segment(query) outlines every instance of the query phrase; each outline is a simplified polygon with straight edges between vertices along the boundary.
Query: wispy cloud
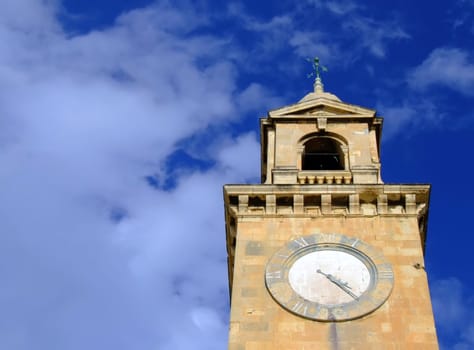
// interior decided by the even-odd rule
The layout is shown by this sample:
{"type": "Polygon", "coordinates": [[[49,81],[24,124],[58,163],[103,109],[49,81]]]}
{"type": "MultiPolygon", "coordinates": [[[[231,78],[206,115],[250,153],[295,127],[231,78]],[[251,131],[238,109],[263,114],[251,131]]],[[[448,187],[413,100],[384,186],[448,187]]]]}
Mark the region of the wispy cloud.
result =
{"type": "Polygon", "coordinates": [[[343,16],[356,10],[360,8],[360,5],[352,1],[348,0],[339,0],[335,1],[327,0],[307,0],[308,3],[318,8],[323,8],[328,10],[334,14],[339,16],[343,16]]]}
{"type": "Polygon", "coordinates": [[[336,45],[330,44],[323,33],[315,31],[300,31],[296,30],[293,33],[291,38],[289,42],[290,45],[295,48],[296,52],[300,57],[304,58],[313,57],[315,53],[324,61],[328,61],[332,57],[337,57],[339,53],[336,45]]]}
{"type": "Polygon", "coordinates": [[[352,16],[343,22],[343,27],[349,32],[357,33],[358,42],[362,49],[367,49],[374,56],[378,58],[383,58],[386,56],[388,45],[392,40],[402,40],[409,39],[410,35],[395,21],[379,21],[368,17],[358,16],[352,16]]]}
{"type": "Polygon", "coordinates": [[[444,47],[433,50],[425,60],[410,73],[408,80],[410,85],[416,89],[426,89],[432,86],[443,86],[469,96],[474,95],[474,59],[471,53],[463,49],[444,47]]]}
{"type": "Polygon", "coordinates": [[[251,43],[248,47],[252,48],[250,55],[253,56],[249,63],[255,63],[269,58],[274,56],[279,52],[284,49],[285,45],[294,29],[294,20],[291,14],[281,15],[274,16],[268,19],[258,18],[250,15],[245,7],[237,3],[231,3],[228,7],[228,15],[236,21],[238,30],[243,30],[252,33],[251,43]]]}
{"type": "Polygon", "coordinates": [[[438,330],[442,335],[445,340],[441,345],[441,349],[454,349],[458,350],[471,349],[474,347],[474,317],[470,311],[474,308],[474,295],[465,289],[461,281],[454,277],[434,281],[431,285],[432,301],[438,330]]]}
{"type": "Polygon", "coordinates": [[[474,1],[470,0],[458,0],[453,3],[451,8],[447,17],[447,21],[452,24],[454,32],[462,31],[467,32],[474,36],[474,17],[473,13],[474,7],[474,1]]]}
{"type": "MultiPolygon", "coordinates": [[[[385,58],[390,44],[394,41],[410,39],[410,35],[404,30],[400,21],[393,19],[375,19],[368,14],[368,9],[352,1],[348,0],[329,1],[323,0],[308,0],[307,3],[317,9],[324,11],[334,18],[336,22],[340,22],[340,26],[344,32],[344,36],[352,39],[348,44],[352,49],[352,55],[361,55],[361,50],[367,50],[375,57],[379,59],[385,58]]],[[[333,35],[339,35],[334,25],[334,30],[333,35]]],[[[347,51],[341,49],[340,54],[344,55],[347,51]]]]}
{"type": "Polygon", "coordinates": [[[385,99],[377,105],[377,110],[383,112],[384,122],[384,133],[383,142],[389,142],[396,136],[411,136],[415,131],[427,126],[432,127],[437,125],[444,119],[444,114],[429,98],[417,96],[419,98],[412,98],[396,99],[392,101],[385,99]]]}
{"type": "MultiPolygon", "coordinates": [[[[403,80],[391,80],[391,84],[406,92],[394,98],[383,93],[377,106],[378,110],[382,112],[385,118],[384,141],[390,141],[394,135],[402,135],[402,129],[404,135],[410,135],[421,128],[431,128],[446,124],[441,123],[446,117],[452,113],[449,108],[448,98],[442,93],[445,88],[462,98],[468,98],[474,95],[474,61],[471,56],[466,50],[442,47],[434,50],[427,56],[421,64],[409,70],[403,80]],[[438,92],[434,93],[434,88],[438,88],[438,92]]],[[[449,122],[449,128],[457,129],[471,123],[473,118],[472,111],[467,110],[463,113],[458,113],[457,118],[449,122]]],[[[454,96],[450,96],[451,101],[454,96]]]]}

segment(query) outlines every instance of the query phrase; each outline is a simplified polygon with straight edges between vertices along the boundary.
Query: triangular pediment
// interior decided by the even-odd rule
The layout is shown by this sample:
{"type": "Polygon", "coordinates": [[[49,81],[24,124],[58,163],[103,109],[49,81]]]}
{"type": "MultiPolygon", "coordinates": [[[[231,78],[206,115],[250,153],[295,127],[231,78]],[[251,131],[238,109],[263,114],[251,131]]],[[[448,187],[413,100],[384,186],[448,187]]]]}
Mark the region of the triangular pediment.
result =
{"type": "Polygon", "coordinates": [[[352,116],[357,117],[374,117],[376,112],[375,110],[369,109],[335,100],[323,97],[315,98],[314,99],[304,100],[294,104],[276,109],[269,112],[269,117],[275,118],[316,117],[343,117],[347,118],[352,116]]]}

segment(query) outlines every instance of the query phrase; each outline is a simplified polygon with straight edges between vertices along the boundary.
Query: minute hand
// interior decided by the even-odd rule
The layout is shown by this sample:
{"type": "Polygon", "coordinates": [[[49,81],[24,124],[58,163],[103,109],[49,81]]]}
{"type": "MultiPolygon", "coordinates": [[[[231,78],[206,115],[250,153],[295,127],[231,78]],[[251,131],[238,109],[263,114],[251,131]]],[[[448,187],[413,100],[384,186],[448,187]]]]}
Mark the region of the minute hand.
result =
{"type": "Polygon", "coordinates": [[[352,298],[356,300],[359,298],[353,292],[348,289],[351,287],[345,286],[347,285],[330,274],[326,274],[319,269],[316,271],[321,274],[327,278],[330,281],[336,285],[346,293],[352,297],[352,298]]]}

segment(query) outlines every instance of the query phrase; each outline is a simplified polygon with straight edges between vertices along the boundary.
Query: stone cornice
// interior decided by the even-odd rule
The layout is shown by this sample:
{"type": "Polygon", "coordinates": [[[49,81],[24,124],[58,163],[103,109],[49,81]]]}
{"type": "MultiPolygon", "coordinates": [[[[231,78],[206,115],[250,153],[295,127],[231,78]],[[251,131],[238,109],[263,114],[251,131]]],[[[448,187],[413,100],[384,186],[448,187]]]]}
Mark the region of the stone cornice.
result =
{"type": "Polygon", "coordinates": [[[224,185],[224,197],[226,212],[227,239],[228,244],[234,240],[232,236],[236,231],[230,227],[231,218],[238,218],[243,220],[247,218],[280,217],[357,216],[371,217],[376,216],[417,216],[421,240],[424,248],[426,237],[426,228],[429,206],[430,184],[392,184],[310,185],[261,185],[224,185]]]}
{"type": "Polygon", "coordinates": [[[283,185],[261,184],[251,185],[229,184],[224,186],[224,194],[227,196],[235,195],[270,194],[280,195],[305,194],[327,194],[331,193],[338,194],[346,194],[370,192],[376,194],[389,194],[391,195],[413,193],[421,196],[420,198],[428,199],[430,188],[430,184],[363,184],[337,185],[333,184],[329,185],[306,185],[302,186],[297,184],[291,185],[283,185]]]}
{"type": "Polygon", "coordinates": [[[323,97],[319,97],[321,98],[312,99],[276,109],[269,111],[268,116],[271,118],[280,117],[293,114],[298,114],[307,110],[317,107],[322,106],[326,106],[338,110],[344,114],[348,114],[371,115],[373,118],[375,115],[375,110],[370,109],[338,101],[329,98],[323,97]]]}

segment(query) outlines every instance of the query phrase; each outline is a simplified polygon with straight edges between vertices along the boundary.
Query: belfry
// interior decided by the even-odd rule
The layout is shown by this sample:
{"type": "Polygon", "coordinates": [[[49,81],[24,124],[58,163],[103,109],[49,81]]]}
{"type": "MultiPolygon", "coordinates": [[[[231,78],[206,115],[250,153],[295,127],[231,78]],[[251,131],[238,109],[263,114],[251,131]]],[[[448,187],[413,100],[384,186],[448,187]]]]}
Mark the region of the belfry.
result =
{"type": "Polygon", "coordinates": [[[424,267],[424,248],[429,204],[430,186],[417,184],[384,184],[381,178],[380,143],[383,119],[373,110],[342,102],[336,95],[324,91],[319,69],[319,62],[315,60],[316,75],[314,90],[297,103],[271,111],[260,122],[261,152],[261,185],[224,185],[225,214],[231,306],[229,350],[370,349],[438,349],[427,276],[424,267]]]}

